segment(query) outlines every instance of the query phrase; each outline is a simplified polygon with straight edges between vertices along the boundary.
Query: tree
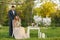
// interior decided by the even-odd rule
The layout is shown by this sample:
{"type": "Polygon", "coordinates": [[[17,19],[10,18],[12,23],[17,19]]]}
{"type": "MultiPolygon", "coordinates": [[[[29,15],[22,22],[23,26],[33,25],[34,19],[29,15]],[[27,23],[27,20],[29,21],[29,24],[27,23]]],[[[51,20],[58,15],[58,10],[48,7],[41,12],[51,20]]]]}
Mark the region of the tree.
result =
{"type": "Polygon", "coordinates": [[[52,14],[50,13],[55,13],[56,11],[55,5],[56,7],[57,5],[55,3],[51,2],[47,2],[42,5],[42,9],[41,10],[43,17],[44,15],[43,14],[45,14],[45,16],[49,16],[52,14]]]}
{"type": "Polygon", "coordinates": [[[7,20],[8,20],[7,17],[7,4],[4,3],[7,3],[7,0],[0,0],[0,4],[1,2],[0,7],[0,24],[4,24],[2,25],[6,24],[7,20]]]}
{"type": "Polygon", "coordinates": [[[22,5],[18,5],[16,8],[16,9],[18,12],[18,13],[23,21],[22,20],[23,25],[26,25],[24,26],[31,24],[32,22],[32,9],[34,4],[33,1],[35,0],[26,0],[22,5]],[[18,6],[19,6],[19,7],[18,8],[18,6]]]}
{"type": "Polygon", "coordinates": [[[40,8],[36,8],[33,10],[37,13],[39,14],[37,15],[40,15],[44,17],[46,16],[50,16],[51,14],[56,12],[56,10],[55,6],[58,6],[54,3],[52,2],[46,2],[39,7],[40,8]]]}
{"type": "Polygon", "coordinates": [[[55,24],[56,27],[59,27],[60,25],[60,10],[57,9],[56,14],[55,12],[52,16],[52,23],[55,24]]]}

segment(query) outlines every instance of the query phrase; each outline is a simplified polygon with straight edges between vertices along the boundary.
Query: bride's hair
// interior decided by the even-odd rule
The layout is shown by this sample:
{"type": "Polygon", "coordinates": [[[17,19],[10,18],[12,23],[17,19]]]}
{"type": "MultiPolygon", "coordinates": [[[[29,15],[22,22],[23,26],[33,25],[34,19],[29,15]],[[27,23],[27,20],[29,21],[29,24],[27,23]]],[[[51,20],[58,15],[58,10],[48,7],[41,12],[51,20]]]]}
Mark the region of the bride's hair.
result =
{"type": "Polygon", "coordinates": [[[14,19],[15,22],[18,21],[21,23],[21,18],[20,20],[19,16],[15,16],[14,19]]]}
{"type": "Polygon", "coordinates": [[[14,19],[16,21],[20,21],[22,20],[18,17],[20,16],[15,16],[14,19]]]}
{"type": "MultiPolygon", "coordinates": [[[[21,26],[21,19],[19,18],[19,16],[15,16],[13,22],[15,24],[18,20],[19,24],[16,25],[18,25],[21,26]]],[[[16,27],[18,27],[16,26],[16,27]]],[[[15,26],[14,26],[15,27],[15,26]]]]}

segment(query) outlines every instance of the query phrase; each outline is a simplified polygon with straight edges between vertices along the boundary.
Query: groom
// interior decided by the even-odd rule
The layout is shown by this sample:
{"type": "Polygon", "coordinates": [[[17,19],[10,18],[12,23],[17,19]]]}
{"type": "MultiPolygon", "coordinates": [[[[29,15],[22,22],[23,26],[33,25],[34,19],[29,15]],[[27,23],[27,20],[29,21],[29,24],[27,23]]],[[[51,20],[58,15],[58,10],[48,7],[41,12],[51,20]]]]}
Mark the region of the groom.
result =
{"type": "Polygon", "coordinates": [[[13,28],[12,24],[13,26],[12,22],[15,16],[17,15],[15,10],[15,6],[13,6],[12,5],[11,10],[10,9],[8,13],[9,19],[9,36],[12,36],[13,32],[13,28]]]}

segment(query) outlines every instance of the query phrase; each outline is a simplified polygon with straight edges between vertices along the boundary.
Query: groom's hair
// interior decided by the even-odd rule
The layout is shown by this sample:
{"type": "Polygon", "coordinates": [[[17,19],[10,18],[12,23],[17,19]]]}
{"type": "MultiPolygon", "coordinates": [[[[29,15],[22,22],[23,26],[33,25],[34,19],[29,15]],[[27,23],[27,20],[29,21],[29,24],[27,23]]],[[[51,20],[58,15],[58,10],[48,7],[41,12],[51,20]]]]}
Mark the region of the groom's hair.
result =
{"type": "Polygon", "coordinates": [[[12,6],[12,8],[15,8],[15,6],[12,6]]]}

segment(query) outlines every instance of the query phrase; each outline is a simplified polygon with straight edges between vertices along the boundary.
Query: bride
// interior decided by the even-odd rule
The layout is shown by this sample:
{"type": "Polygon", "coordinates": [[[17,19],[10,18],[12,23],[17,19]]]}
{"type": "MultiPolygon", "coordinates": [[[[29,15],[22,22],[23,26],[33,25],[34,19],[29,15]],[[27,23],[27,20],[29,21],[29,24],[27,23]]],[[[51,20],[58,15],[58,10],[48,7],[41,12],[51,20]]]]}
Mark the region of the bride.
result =
{"type": "Polygon", "coordinates": [[[21,26],[21,18],[20,20],[19,16],[15,16],[14,20],[13,21],[13,34],[16,40],[17,39],[22,39],[27,38],[27,35],[26,35],[24,27],[21,26]]]}

